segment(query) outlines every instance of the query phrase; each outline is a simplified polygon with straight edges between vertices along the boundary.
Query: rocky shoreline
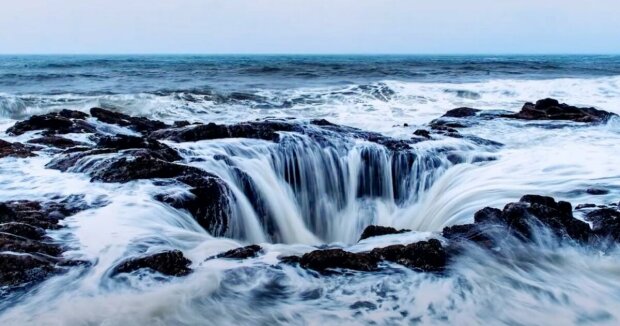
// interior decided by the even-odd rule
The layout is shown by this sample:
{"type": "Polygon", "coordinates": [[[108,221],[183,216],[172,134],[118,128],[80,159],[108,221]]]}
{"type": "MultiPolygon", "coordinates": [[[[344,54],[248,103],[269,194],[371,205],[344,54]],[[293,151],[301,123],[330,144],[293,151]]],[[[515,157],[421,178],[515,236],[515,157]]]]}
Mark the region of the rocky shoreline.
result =
{"type": "MultiPolygon", "coordinates": [[[[234,196],[225,182],[214,174],[184,163],[178,151],[166,144],[230,138],[244,138],[275,142],[281,141],[281,133],[294,133],[306,136],[319,144],[328,144],[332,135],[379,144],[395,155],[396,159],[411,163],[415,158],[407,151],[417,143],[444,137],[457,137],[492,146],[502,146],[492,141],[458,132],[480,120],[507,119],[532,120],[556,120],[590,124],[603,123],[615,115],[601,110],[575,107],[548,98],[534,103],[526,103],[519,113],[485,112],[470,108],[453,109],[429,124],[429,128],[415,131],[409,139],[395,139],[376,133],[334,124],[326,120],[303,122],[292,120],[275,120],[255,121],[231,125],[201,124],[180,121],[170,124],[141,117],[134,117],[102,108],[92,108],[89,113],[68,110],[33,116],[10,127],[6,133],[15,136],[34,131],[38,136],[25,143],[0,141],[0,159],[9,157],[22,158],[37,156],[38,151],[53,151],[54,157],[45,167],[65,172],[88,174],[92,182],[121,183],[144,179],[162,179],[184,185],[188,190],[188,197],[161,193],[154,197],[161,202],[190,213],[200,226],[215,236],[224,236],[229,228],[230,216],[228,201],[234,196]],[[93,120],[133,130],[136,135],[112,134],[99,130],[93,120]],[[63,134],[88,134],[89,143],[71,140],[63,134]]],[[[525,195],[517,202],[507,204],[502,210],[487,207],[476,213],[471,224],[446,227],[435,239],[400,245],[393,245],[359,253],[349,252],[339,248],[318,249],[299,256],[280,257],[280,262],[325,274],[346,270],[370,272],[381,269],[386,263],[393,263],[422,272],[442,272],[466,245],[473,245],[495,252],[502,247],[502,239],[513,237],[524,243],[532,242],[540,228],[548,230],[559,239],[576,242],[586,246],[601,247],[607,242],[620,242],[620,208],[617,204],[604,207],[580,206],[575,211],[570,203],[543,196],[525,195]],[[584,220],[575,217],[573,212],[580,212],[584,220]]],[[[74,265],[88,263],[64,259],[62,255],[66,249],[47,236],[46,231],[60,228],[59,220],[90,208],[77,196],[48,202],[22,201],[9,201],[0,204],[0,287],[19,288],[35,284],[74,265]]],[[[192,262],[177,250],[131,258],[118,264],[112,272],[111,276],[147,268],[165,275],[182,276],[190,274],[192,262]]],[[[245,259],[262,255],[262,248],[256,244],[222,253],[210,258],[245,259]]],[[[368,226],[360,236],[360,240],[378,236],[409,232],[384,226],[368,226]]]]}

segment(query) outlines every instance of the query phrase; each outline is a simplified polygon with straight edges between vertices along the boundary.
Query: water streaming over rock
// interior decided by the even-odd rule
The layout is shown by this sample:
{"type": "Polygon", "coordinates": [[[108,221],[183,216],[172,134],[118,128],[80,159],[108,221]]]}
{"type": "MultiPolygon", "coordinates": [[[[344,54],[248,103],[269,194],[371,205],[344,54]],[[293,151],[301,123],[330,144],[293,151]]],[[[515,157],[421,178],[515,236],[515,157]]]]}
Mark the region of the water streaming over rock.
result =
{"type": "MultiPolygon", "coordinates": [[[[186,83],[182,69],[171,73],[171,65],[188,68],[188,63],[174,58],[145,58],[170,76],[162,89],[146,77],[136,76],[122,87],[93,79],[81,85],[65,75],[42,80],[38,86],[26,82],[33,71],[9,78],[24,60],[45,76],[49,69],[69,69],[46,66],[71,59],[1,59],[0,84],[1,131],[5,131],[19,119],[64,108],[85,111],[94,106],[113,108],[126,113],[160,119],[171,125],[175,120],[227,123],[274,121],[292,125],[294,130],[278,131],[276,140],[267,137],[212,139],[192,141],[159,140],[181,154],[174,164],[199,168],[216,177],[221,183],[198,185],[217,192],[218,210],[212,224],[200,222],[190,209],[175,206],[164,198],[189,198],[197,185],[168,178],[109,182],[90,180],[118,158],[135,156],[135,148],[82,157],[65,172],[48,167],[63,155],[60,150],[44,147],[35,150],[37,157],[0,157],[0,200],[56,201],[78,194],[88,208],[60,220],[61,228],[46,231],[50,238],[64,247],[63,257],[88,262],[51,277],[27,291],[2,292],[0,320],[3,324],[74,325],[107,324],[249,325],[264,324],[483,324],[616,324],[620,318],[616,307],[620,299],[618,251],[614,245],[603,251],[560,239],[541,227],[529,244],[507,237],[502,251],[494,254],[472,245],[452,260],[444,273],[424,273],[385,261],[377,272],[346,272],[325,277],[294,265],[281,264],[279,257],[300,255],[319,248],[343,248],[353,253],[436,238],[448,244],[439,232],[446,226],[471,223],[475,212],[486,206],[501,208],[528,193],[548,195],[577,204],[614,204],[620,199],[620,156],[620,122],[616,117],[595,126],[566,121],[528,121],[478,118],[459,130],[459,137],[433,133],[430,140],[411,135],[453,107],[472,106],[487,112],[518,109],[524,102],[552,96],[569,103],[620,113],[617,58],[611,57],[606,75],[590,65],[604,59],[507,59],[490,76],[485,72],[496,62],[489,58],[468,59],[483,67],[460,79],[467,64],[458,58],[439,63],[416,58],[395,62],[391,59],[327,61],[326,65],[340,64],[346,73],[335,74],[316,65],[283,58],[283,70],[263,69],[244,71],[242,63],[228,58],[212,68],[198,58],[194,66],[198,75],[211,68],[230,76],[230,84],[211,77],[186,83]],[[191,261],[192,274],[174,278],[145,270],[114,275],[114,269],[129,258],[177,249],[191,261]],[[263,251],[255,257],[241,260],[212,257],[248,244],[259,244],[263,251]],[[413,231],[358,240],[365,227],[372,224],[413,231]],[[316,69],[317,78],[291,77],[291,70],[316,69]],[[366,63],[388,71],[392,74],[366,74],[360,67],[366,63]],[[552,76],[542,64],[550,60],[559,67],[552,76]],[[606,190],[592,196],[592,188],[606,190]],[[518,77],[505,69],[522,72],[518,77]],[[315,119],[327,119],[338,127],[315,119]],[[62,93],[53,90],[66,85],[62,93]]],[[[87,119],[103,135],[140,135],[129,127],[106,123],[92,117],[87,119]]],[[[27,144],[38,132],[16,135],[0,134],[3,140],[27,144]]],[[[90,146],[97,142],[87,134],[71,133],[63,136],[90,146]]],[[[70,70],[88,70],[99,63],[80,58],[70,70]]],[[[251,67],[272,67],[272,59],[248,59],[251,67]]],[[[106,63],[124,66],[133,64],[116,58],[106,63]]],[[[573,211],[578,218],[585,218],[581,210],[573,211]]]]}

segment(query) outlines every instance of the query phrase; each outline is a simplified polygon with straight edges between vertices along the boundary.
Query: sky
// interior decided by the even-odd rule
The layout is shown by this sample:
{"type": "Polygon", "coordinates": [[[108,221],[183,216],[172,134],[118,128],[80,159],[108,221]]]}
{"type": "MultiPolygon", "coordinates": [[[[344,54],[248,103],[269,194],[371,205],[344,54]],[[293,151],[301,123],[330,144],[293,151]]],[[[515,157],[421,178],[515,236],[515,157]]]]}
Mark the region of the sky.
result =
{"type": "Polygon", "coordinates": [[[235,53],[346,54],[584,54],[590,53],[620,54],[620,0],[309,0],[0,0],[0,54],[61,54],[190,53],[219,54],[235,53]]]}

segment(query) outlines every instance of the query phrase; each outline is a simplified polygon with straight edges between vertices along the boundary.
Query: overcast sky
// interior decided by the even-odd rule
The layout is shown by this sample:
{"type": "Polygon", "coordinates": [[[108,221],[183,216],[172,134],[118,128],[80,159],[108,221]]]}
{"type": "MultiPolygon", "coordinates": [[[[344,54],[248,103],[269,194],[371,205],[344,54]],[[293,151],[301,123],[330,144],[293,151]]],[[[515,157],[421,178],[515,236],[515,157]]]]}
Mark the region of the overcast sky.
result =
{"type": "Polygon", "coordinates": [[[511,53],[620,53],[620,0],[311,0],[0,0],[0,53],[418,53],[422,54],[511,53]]]}

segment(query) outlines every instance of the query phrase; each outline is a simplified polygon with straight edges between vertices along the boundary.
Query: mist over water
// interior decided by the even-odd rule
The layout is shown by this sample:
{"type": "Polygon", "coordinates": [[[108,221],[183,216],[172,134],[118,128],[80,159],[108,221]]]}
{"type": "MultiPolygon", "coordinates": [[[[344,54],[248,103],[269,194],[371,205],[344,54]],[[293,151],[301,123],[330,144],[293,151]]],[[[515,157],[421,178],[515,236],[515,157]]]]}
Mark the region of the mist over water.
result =
{"type": "MultiPolygon", "coordinates": [[[[503,146],[461,138],[442,137],[413,145],[410,151],[400,156],[375,143],[344,137],[306,124],[310,119],[321,119],[408,140],[413,132],[454,107],[467,106],[485,110],[518,110],[525,102],[550,97],[573,105],[590,106],[620,114],[620,58],[612,57],[51,57],[0,57],[0,131],[4,131],[20,118],[62,109],[83,110],[98,106],[165,121],[234,123],[269,118],[292,118],[321,134],[321,140],[293,132],[282,132],[280,142],[251,139],[208,140],[167,144],[181,152],[184,164],[199,167],[220,177],[231,188],[231,225],[225,232],[210,235],[185,211],[174,209],[154,199],[156,195],[188,192],[183,186],[144,180],[122,184],[92,182],[84,172],[97,168],[97,157],[81,161],[67,174],[44,167],[56,154],[42,150],[37,158],[0,158],[0,201],[24,199],[41,200],[81,193],[92,207],[62,221],[66,228],[51,232],[51,236],[71,248],[64,256],[93,262],[53,277],[29,291],[0,298],[0,321],[4,324],[71,325],[166,324],[191,325],[251,325],[414,324],[613,325],[620,321],[620,262],[617,248],[605,253],[555,238],[542,228],[532,244],[515,243],[509,251],[495,257],[472,245],[441,275],[417,272],[392,263],[377,273],[354,272],[322,277],[297,267],[277,264],[277,256],[303,254],[318,246],[341,247],[356,253],[381,246],[438,238],[443,227],[472,222],[474,213],[485,206],[500,207],[531,192],[574,203],[610,204],[620,199],[620,120],[614,118],[601,126],[554,121],[481,120],[461,133],[499,142],[503,146]],[[111,269],[125,258],[179,248],[192,262],[193,273],[180,279],[146,272],[110,276],[111,269]],[[265,255],[241,261],[208,258],[232,248],[255,243],[265,248],[265,255]],[[407,228],[412,232],[357,241],[363,229],[370,224],[407,228]],[[609,190],[605,195],[593,196],[586,192],[589,187],[609,190]]],[[[131,130],[93,120],[99,131],[133,134],[131,130]]],[[[31,133],[11,137],[2,132],[0,139],[24,142],[37,136],[31,133]]],[[[69,134],[68,138],[91,143],[85,135],[69,134]]]]}

